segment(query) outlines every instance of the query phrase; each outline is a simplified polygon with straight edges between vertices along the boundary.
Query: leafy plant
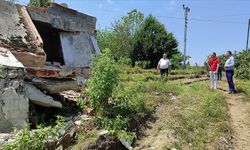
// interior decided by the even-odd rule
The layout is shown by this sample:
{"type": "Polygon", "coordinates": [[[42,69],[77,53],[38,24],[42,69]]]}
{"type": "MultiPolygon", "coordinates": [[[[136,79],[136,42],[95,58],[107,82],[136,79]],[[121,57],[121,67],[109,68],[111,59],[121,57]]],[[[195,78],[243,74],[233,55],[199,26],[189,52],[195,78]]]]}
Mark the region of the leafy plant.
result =
{"type": "Polygon", "coordinates": [[[58,132],[64,125],[63,120],[65,120],[61,117],[59,115],[55,126],[54,127],[50,126],[48,127],[44,127],[41,125],[38,126],[37,129],[30,131],[28,127],[28,126],[25,128],[19,131],[15,130],[14,133],[16,136],[17,137],[15,141],[14,142],[10,142],[4,145],[2,149],[3,150],[44,150],[45,148],[45,146],[46,140],[57,137],[58,132]]]}
{"type": "Polygon", "coordinates": [[[126,15],[121,17],[120,19],[115,20],[115,22],[111,24],[111,27],[104,30],[99,30],[97,33],[97,40],[99,45],[101,49],[109,48],[112,53],[112,56],[117,60],[119,60],[126,56],[126,58],[130,57],[130,54],[133,49],[134,37],[135,32],[139,29],[144,18],[144,14],[134,9],[126,14],[126,15]]]}
{"type": "Polygon", "coordinates": [[[105,108],[108,104],[108,100],[112,95],[114,87],[118,84],[118,69],[114,61],[111,56],[111,53],[109,49],[105,49],[102,54],[101,54],[94,56],[93,62],[91,70],[91,76],[87,82],[88,89],[86,94],[89,98],[92,107],[98,112],[99,112],[101,108],[105,108]]]}
{"type": "Polygon", "coordinates": [[[151,68],[156,67],[158,61],[162,56],[164,52],[168,52],[170,55],[177,52],[178,43],[176,39],[173,34],[173,33],[167,31],[164,25],[157,20],[154,16],[150,15],[144,20],[144,21],[141,26],[140,29],[135,32],[135,36],[134,41],[135,39],[134,45],[134,49],[132,52],[131,57],[134,62],[137,61],[150,61],[150,66],[151,68]]]}
{"type": "Polygon", "coordinates": [[[235,73],[237,78],[244,79],[250,79],[250,68],[249,70],[250,66],[250,50],[246,51],[238,52],[235,57],[235,69],[236,67],[235,73]]]}
{"type": "Polygon", "coordinates": [[[50,6],[49,5],[55,0],[30,0],[29,2],[29,6],[40,7],[50,6]]]}

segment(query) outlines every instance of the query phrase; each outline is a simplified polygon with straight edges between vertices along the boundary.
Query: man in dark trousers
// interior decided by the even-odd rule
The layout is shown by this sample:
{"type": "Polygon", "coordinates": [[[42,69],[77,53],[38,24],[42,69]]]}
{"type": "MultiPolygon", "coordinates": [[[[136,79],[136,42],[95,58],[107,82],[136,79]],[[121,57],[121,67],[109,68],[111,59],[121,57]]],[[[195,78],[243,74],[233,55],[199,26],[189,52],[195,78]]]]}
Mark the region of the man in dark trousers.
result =
{"type": "Polygon", "coordinates": [[[220,62],[217,75],[218,75],[218,79],[217,77],[218,80],[222,80],[222,74],[223,66],[222,62],[220,62]]]}
{"type": "Polygon", "coordinates": [[[171,64],[170,60],[167,58],[167,54],[165,52],[163,55],[163,58],[160,59],[157,66],[157,69],[161,71],[160,72],[161,76],[165,76],[164,75],[168,76],[169,72],[170,72],[171,64]]]}
{"type": "Polygon", "coordinates": [[[225,67],[226,77],[228,82],[229,88],[229,94],[235,94],[235,88],[233,80],[234,72],[234,58],[231,51],[227,51],[225,54],[225,56],[227,59],[224,66],[225,67]]]}

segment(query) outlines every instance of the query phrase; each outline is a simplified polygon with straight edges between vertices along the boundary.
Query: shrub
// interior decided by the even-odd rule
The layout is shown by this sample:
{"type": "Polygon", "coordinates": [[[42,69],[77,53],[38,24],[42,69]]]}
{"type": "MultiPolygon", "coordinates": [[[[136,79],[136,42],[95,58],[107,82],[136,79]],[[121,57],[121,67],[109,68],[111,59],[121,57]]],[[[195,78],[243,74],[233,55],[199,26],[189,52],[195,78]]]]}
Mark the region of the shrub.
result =
{"type": "Polygon", "coordinates": [[[111,57],[111,54],[109,49],[105,49],[103,53],[98,55],[94,56],[91,71],[91,76],[87,82],[88,89],[86,93],[90,100],[91,104],[91,105],[96,111],[100,111],[100,107],[104,107],[108,104],[108,100],[112,95],[114,87],[117,85],[118,81],[118,69],[114,61],[111,57]]]}
{"type": "Polygon", "coordinates": [[[129,121],[144,109],[144,104],[141,98],[138,93],[142,88],[140,83],[131,85],[133,86],[128,86],[124,87],[124,86],[118,84],[119,78],[119,71],[117,65],[112,57],[109,49],[105,49],[103,53],[98,55],[94,56],[93,62],[91,70],[91,76],[87,82],[88,89],[86,94],[90,101],[91,106],[95,109],[97,122],[104,128],[110,131],[114,135],[125,140],[130,141],[134,140],[135,134],[127,130],[129,126],[129,121]]]}
{"type": "Polygon", "coordinates": [[[52,0],[30,0],[29,5],[30,6],[39,7],[43,7],[48,6],[54,1],[52,0]]]}
{"type": "Polygon", "coordinates": [[[55,126],[54,127],[50,126],[48,127],[44,127],[41,125],[37,127],[38,128],[30,132],[28,126],[18,132],[15,131],[14,133],[15,133],[17,137],[16,141],[8,143],[3,146],[2,150],[44,150],[45,148],[45,144],[44,144],[49,138],[53,138],[57,136],[59,129],[61,129],[63,126],[63,118],[59,116],[55,126]]]}
{"type": "Polygon", "coordinates": [[[149,69],[151,64],[151,62],[149,61],[136,61],[135,64],[136,67],[140,67],[144,69],[149,69]]]}
{"type": "Polygon", "coordinates": [[[250,79],[250,60],[249,62],[250,58],[250,50],[246,51],[243,51],[236,54],[235,59],[236,64],[235,65],[236,70],[235,71],[236,77],[242,79],[250,79]]]}
{"type": "Polygon", "coordinates": [[[121,57],[117,62],[118,64],[123,65],[132,65],[132,62],[131,58],[125,57],[121,57]]]}

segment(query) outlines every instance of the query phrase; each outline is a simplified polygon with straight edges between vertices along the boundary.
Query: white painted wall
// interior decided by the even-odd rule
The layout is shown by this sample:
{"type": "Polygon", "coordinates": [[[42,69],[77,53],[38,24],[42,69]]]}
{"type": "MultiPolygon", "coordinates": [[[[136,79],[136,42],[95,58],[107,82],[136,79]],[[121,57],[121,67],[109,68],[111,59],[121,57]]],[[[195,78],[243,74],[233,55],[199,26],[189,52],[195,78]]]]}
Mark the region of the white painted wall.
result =
{"type": "Polygon", "coordinates": [[[61,32],[60,35],[61,42],[62,48],[65,64],[69,67],[89,67],[91,62],[91,58],[93,53],[93,46],[91,46],[91,38],[89,34],[87,33],[81,32],[78,34],[74,34],[65,32],[61,32]]]}

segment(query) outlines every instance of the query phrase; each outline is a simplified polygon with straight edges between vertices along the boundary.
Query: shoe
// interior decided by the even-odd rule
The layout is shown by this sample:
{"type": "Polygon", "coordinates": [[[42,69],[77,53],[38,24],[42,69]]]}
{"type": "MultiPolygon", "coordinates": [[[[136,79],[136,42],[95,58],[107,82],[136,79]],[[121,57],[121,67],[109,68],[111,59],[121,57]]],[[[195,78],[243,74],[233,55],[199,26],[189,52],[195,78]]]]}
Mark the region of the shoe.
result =
{"type": "Polygon", "coordinates": [[[233,92],[230,91],[228,94],[232,94],[233,92]]]}

